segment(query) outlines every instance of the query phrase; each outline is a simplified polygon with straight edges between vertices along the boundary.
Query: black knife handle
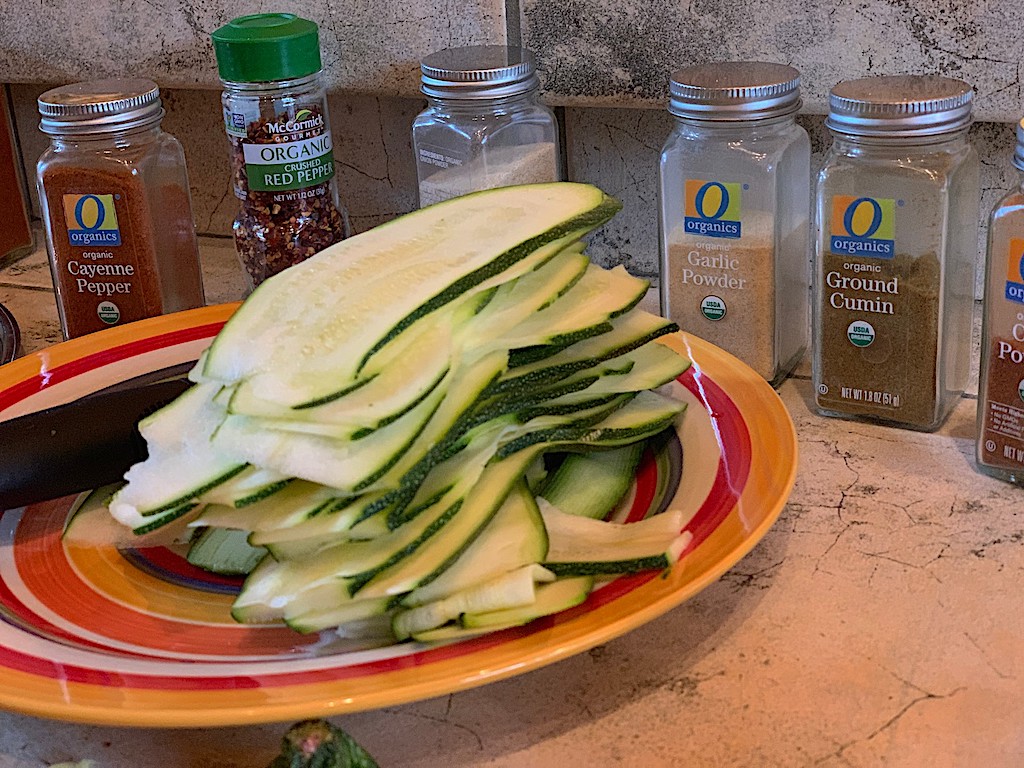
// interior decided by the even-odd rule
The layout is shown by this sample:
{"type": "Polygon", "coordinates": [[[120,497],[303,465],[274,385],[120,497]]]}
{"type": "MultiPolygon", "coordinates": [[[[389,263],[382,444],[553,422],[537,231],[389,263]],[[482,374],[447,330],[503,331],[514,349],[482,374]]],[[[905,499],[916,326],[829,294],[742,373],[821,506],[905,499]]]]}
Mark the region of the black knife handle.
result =
{"type": "Polygon", "coordinates": [[[184,392],[191,384],[185,379],[173,379],[126,389],[99,393],[65,404],[0,422],[0,511],[88,490],[120,479],[131,465],[147,457],[145,442],[137,430],[138,421],[184,392]]]}

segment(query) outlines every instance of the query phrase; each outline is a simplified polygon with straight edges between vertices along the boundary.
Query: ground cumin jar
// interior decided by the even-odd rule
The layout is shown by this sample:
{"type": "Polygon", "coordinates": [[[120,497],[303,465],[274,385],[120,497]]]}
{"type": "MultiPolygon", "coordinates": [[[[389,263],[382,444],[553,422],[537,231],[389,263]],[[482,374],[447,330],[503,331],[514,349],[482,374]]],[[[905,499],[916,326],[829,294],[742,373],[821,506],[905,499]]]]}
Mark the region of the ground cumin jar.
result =
{"type": "Polygon", "coordinates": [[[69,85],[47,91],[39,97],[40,129],[50,137],[50,145],[37,163],[37,181],[63,337],[69,338],[152,316],[202,306],[204,302],[200,265],[183,150],[175,138],[161,130],[160,123],[164,113],[156,84],[145,79],[110,79],[69,85]]]}
{"type": "MultiPolygon", "coordinates": [[[[1021,182],[995,205],[989,220],[978,407],[977,463],[983,472],[1007,481],[1024,485],[1024,174],[1021,182]]],[[[1017,144],[1012,165],[1024,173],[1024,119],[1017,126],[1017,144]]]]}
{"type": "Polygon", "coordinates": [[[769,382],[778,383],[792,369],[807,347],[809,259],[810,145],[806,132],[794,122],[800,106],[799,71],[786,65],[761,62],[722,62],[685,68],[672,74],[669,111],[677,120],[660,158],[661,312],[686,330],[708,340],[743,360],[769,382]]]}
{"type": "Polygon", "coordinates": [[[965,388],[969,367],[979,204],[979,160],[967,139],[972,107],[972,86],[959,80],[936,76],[881,76],[842,82],[832,89],[827,123],[834,140],[818,178],[816,265],[813,298],[813,376],[817,409],[824,415],[871,420],[929,432],[941,426],[965,388]]]}

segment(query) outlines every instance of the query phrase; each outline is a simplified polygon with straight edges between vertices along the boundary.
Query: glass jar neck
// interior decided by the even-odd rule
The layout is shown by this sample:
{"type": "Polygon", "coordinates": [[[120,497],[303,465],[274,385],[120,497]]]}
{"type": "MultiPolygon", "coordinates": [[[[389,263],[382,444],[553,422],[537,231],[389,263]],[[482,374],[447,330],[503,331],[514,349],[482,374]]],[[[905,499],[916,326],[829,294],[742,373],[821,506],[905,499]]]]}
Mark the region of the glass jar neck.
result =
{"type": "Polygon", "coordinates": [[[478,98],[470,99],[450,97],[425,96],[429,107],[436,112],[457,115],[474,115],[485,111],[491,113],[499,113],[510,112],[536,105],[538,90],[533,88],[518,94],[492,98],[478,98]]]}
{"type": "Polygon", "coordinates": [[[78,149],[95,152],[125,149],[132,147],[138,147],[150,144],[156,141],[161,134],[160,123],[124,131],[114,131],[106,133],[81,135],[50,135],[51,147],[56,151],[72,151],[78,149]]]}
{"type": "Polygon", "coordinates": [[[298,91],[303,92],[316,89],[321,87],[322,70],[303,77],[283,80],[256,82],[247,82],[220,80],[225,91],[248,95],[282,96],[292,91],[298,91]]]}
{"type": "Polygon", "coordinates": [[[833,140],[832,151],[838,154],[850,156],[872,156],[883,157],[898,156],[903,157],[909,154],[933,154],[954,152],[965,146],[968,130],[965,128],[958,131],[931,136],[913,136],[905,137],[883,136],[857,136],[833,132],[833,140]]]}
{"type": "Polygon", "coordinates": [[[726,136],[765,132],[772,132],[779,129],[785,129],[795,124],[796,112],[774,117],[750,120],[699,120],[686,117],[674,116],[677,127],[688,132],[709,134],[719,136],[726,136]]]}

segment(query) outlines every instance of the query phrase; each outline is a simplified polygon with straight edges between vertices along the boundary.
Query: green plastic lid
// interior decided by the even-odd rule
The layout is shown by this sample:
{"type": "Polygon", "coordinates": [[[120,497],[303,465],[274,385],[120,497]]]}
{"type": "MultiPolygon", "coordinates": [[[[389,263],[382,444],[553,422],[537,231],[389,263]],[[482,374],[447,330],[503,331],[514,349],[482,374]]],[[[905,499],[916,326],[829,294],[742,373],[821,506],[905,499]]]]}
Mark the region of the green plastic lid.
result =
{"type": "Polygon", "coordinates": [[[211,33],[221,79],[232,82],[265,82],[295,79],[315,73],[321,69],[321,62],[317,24],[289,13],[267,13],[239,17],[211,33]]]}

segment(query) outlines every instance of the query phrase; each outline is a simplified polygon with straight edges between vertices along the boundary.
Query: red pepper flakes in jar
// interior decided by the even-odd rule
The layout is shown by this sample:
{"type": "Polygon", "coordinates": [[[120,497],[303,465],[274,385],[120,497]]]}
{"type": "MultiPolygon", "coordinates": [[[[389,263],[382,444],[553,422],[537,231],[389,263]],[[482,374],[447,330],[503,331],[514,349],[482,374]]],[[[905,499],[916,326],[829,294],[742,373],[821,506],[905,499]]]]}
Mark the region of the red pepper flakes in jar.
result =
{"type": "Polygon", "coordinates": [[[260,14],[240,17],[214,32],[212,37],[224,90],[222,97],[225,126],[231,145],[233,189],[241,204],[233,229],[236,246],[251,287],[350,235],[347,217],[338,197],[326,95],[322,82],[317,24],[290,14],[260,14]]]}

